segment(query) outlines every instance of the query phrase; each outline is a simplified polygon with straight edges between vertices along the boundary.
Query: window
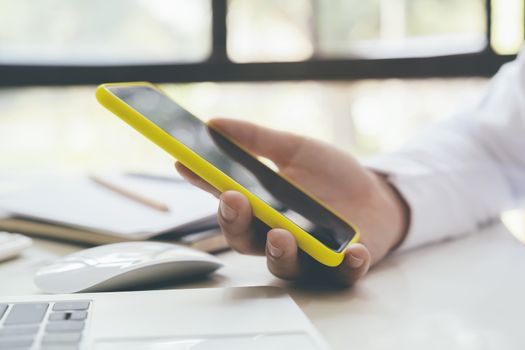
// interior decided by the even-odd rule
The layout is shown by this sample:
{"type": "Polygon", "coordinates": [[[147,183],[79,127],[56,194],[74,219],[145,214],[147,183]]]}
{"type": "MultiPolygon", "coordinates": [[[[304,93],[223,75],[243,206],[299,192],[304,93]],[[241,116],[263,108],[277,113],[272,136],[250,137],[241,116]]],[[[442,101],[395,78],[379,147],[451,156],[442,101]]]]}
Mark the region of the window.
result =
{"type": "Polygon", "coordinates": [[[233,81],[270,81],[319,79],[340,80],[375,78],[413,77],[490,76],[504,63],[512,59],[522,45],[524,37],[524,0],[291,0],[287,1],[269,0],[116,0],[108,2],[101,0],[24,0],[16,1],[0,0],[0,77],[0,84],[5,86],[28,85],[95,84],[108,81],[145,80],[160,82],[233,81]]]}
{"type": "Polygon", "coordinates": [[[480,52],[486,45],[486,16],[484,0],[371,0],[367,1],[353,0],[312,1],[304,0],[284,1],[252,0],[230,0],[229,4],[228,25],[228,52],[232,60],[240,62],[261,61],[294,61],[314,58],[347,58],[356,57],[367,58],[412,57],[448,54],[480,52]]]}
{"type": "Polygon", "coordinates": [[[490,37],[492,49],[499,54],[513,54],[517,53],[523,43],[525,23],[524,18],[525,9],[524,8],[524,0],[491,0],[491,7],[492,10],[490,14],[492,20],[491,33],[490,37]]]}
{"type": "Polygon", "coordinates": [[[206,60],[211,52],[211,0],[133,0],[114,0],[110,1],[98,0],[0,0],[0,57],[0,61],[5,63],[85,65],[174,62],[197,62],[206,60]]]}
{"type": "Polygon", "coordinates": [[[351,1],[339,0],[336,5],[323,1],[318,2],[318,14],[316,18],[319,47],[319,54],[323,57],[356,57],[375,58],[402,57],[420,57],[479,52],[486,46],[486,17],[483,0],[376,0],[364,2],[368,6],[361,6],[362,2],[355,0],[351,1]],[[360,11],[351,10],[358,7],[360,11]]]}

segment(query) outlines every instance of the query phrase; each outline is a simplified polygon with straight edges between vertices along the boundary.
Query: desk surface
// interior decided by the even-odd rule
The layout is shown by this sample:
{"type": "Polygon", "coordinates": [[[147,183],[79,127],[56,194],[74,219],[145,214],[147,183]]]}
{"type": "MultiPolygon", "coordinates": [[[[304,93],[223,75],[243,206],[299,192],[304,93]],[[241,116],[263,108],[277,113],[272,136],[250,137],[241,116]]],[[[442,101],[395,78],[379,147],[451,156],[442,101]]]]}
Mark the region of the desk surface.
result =
{"type": "MultiPolygon", "coordinates": [[[[175,288],[191,288],[259,285],[277,285],[285,288],[335,349],[525,349],[525,335],[522,329],[525,318],[525,307],[523,301],[525,294],[525,247],[514,238],[502,225],[495,225],[475,234],[456,240],[402,254],[392,256],[372,270],[367,277],[352,289],[344,290],[301,290],[276,279],[267,270],[263,258],[243,256],[229,251],[218,256],[228,265],[212,278],[171,286],[175,288]]],[[[36,294],[40,293],[32,283],[33,274],[38,268],[62,255],[78,250],[77,246],[35,239],[35,245],[24,253],[21,258],[0,264],[0,296],[36,294]]]]}

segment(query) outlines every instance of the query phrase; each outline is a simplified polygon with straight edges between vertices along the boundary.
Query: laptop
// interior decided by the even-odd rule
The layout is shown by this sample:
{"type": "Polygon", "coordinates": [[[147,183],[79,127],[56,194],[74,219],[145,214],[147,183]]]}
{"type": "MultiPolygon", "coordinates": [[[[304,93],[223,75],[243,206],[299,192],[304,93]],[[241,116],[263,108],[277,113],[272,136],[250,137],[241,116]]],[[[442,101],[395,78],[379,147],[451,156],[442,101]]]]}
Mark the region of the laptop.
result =
{"type": "Polygon", "coordinates": [[[129,350],[147,349],[158,350],[195,350],[212,349],[216,350],[257,349],[288,350],[292,349],[311,350],[328,348],[322,338],[299,308],[283,290],[275,287],[236,287],[232,288],[218,288],[82,294],[19,296],[0,298],[0,349],[59,350],[79,349],[110,350],[124,349],[129,350]]]}

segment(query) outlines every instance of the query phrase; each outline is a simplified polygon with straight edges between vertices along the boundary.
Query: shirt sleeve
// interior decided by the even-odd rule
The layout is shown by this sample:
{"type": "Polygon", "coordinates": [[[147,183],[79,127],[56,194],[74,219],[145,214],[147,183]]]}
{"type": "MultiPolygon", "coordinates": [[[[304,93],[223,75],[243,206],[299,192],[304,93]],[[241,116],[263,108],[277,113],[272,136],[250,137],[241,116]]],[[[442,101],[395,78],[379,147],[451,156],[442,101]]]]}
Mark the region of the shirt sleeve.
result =
{"type": "Polygon", "coordinates": [[[407,236],[400,248],[405,249],[446,239],[472,231],[484,224],[497,218],[504,209],[521,205],[525,195],[525,55],[523,51],[516,60],[503,66],[492,80],[481,102],[469,110],[425,129],[398,151],[373,158],[367,165],[372,169],[385,174],[405,199],[410,208],[410,221],[407,236]]]}

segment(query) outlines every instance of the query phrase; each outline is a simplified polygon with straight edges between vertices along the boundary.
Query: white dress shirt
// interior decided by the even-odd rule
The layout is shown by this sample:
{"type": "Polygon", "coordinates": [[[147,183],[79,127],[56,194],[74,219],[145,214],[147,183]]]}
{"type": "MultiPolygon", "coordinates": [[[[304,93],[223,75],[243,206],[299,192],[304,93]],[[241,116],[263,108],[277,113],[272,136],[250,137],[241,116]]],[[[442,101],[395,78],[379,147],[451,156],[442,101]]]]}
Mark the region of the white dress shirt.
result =
{"type": "Polygon", "coordinates": [[[398,151],[375,158],[368,165],[375,170],[388,174],[390,180],[404,197],[411,209],[408,235],[401,247],[408,248],[441,240],[469,232],[497,218],[503,210],[522,205],[525,197],[525,48],[515,61],[504,65],[492,80],[481,102],[476,106],[445,121],[434,124],[421,132],[398,151]]]}

